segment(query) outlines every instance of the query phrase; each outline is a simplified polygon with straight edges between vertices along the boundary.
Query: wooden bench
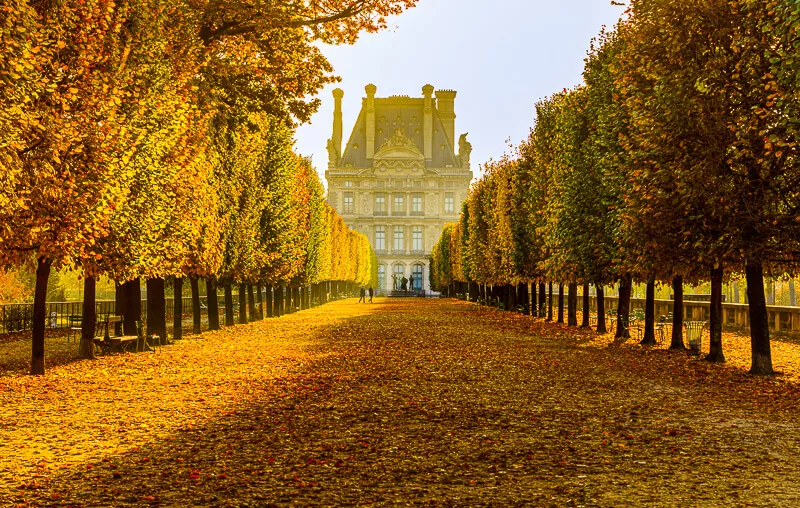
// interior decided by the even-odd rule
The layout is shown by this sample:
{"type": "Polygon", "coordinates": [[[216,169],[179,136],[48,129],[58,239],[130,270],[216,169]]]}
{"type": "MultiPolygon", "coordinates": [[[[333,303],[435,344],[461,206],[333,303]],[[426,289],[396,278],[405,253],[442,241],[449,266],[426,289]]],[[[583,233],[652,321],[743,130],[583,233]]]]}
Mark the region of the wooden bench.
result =
{"type": "MultiPolygon", "coordinates": [[[[105,354],[116,352],[126,352],[131,345],[139,343],[140,334],[134,335],[110,336],[110,325],[122,322],[122,316],[117,316],[107,315],[103,321],[105,328],[105,332],[102,339],[94,339],[95,347],[100,349],[105,354]]],[[[137,323],[137,331],[140,331],[141,323],[137,323]]]]}

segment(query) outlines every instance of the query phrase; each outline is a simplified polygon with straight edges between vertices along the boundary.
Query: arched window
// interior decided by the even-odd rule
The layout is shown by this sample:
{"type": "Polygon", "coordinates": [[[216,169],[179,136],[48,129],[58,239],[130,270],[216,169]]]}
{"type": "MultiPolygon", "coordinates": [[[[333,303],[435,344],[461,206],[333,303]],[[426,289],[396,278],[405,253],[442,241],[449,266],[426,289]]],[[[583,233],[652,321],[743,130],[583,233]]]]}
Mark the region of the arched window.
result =
{"type": "Polygon", "coordinates": [[[392,289],[399,290],[401,289],[402,278],[404,277],[404,265],[400,264],[395,264],[393,267],[393,284],[392,289]]]}
{"type": "Polygon", "coordinates": [[[423,287],[424,268],[422,264],[416,264],[412,266],[413,284],[413,289],[416,291],[421,291],[423,287]]]}

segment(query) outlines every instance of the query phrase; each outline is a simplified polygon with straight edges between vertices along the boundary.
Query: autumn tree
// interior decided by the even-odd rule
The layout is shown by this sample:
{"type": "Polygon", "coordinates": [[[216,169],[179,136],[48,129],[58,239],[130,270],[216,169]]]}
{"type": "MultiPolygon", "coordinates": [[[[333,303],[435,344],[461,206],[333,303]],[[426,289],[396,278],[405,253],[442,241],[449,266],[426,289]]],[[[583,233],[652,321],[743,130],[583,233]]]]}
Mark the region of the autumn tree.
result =
{"type": "Polygon", "coordinates": [[[19,263],[36,258],[37,272],[31,373],[44,373],[44,309],[47,277],[51,266],[67,265],[101,256],[96,247],[97,242],[108,234],[109,221],[116,205],[125,195],[125,186],[130,170],[129,162],[142,140],[128,136],[128,123],[123,106],[137,91],[137,62],[131,58],[133,42],[137,36],[137,25],[128,22],[140,12],[141,2],[134,1],[118,3],[97,0],[80,3],[36,4],[34,39],[39,52],[47,55],[39,64],[37,80],[47,85],[43,91],[24,102],[24,117],[37,120],[34,127],[23,129],[15,142],[18,171],[9,190],[17,205],[1,218],[4,226],[0,231],[0,248],[6,263],[19,263]]]}

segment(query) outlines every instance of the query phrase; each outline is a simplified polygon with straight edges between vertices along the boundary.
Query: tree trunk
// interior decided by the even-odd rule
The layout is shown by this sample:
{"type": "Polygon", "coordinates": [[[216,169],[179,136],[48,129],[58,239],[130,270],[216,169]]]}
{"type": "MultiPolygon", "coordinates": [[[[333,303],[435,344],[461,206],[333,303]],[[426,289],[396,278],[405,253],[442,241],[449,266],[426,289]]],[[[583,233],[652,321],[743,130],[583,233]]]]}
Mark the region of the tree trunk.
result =
{"type": "Polygon", "coordinates": [[[173,336],[174,340],[182,340],[183,301],[182,290],[183,278],[181,277],[175,277],[174,281],[173,290],[173,336]]]}
{"type": "Polygon", "coordinates": [[[537,317],[544,318],[546,314],[546,309],[545,305],[546,301],[546,287],[544,282],[540,282],[538,286],[539,290],[538,291],[538,304],[537,317]]]}
{"type": "Polygon", "coordinates": [[[194,334],[201,334],[201,304],[200,300],[198,278],[194,275],[190,277],[190,281],[192,297],[193,329],[194,334]]]}
{"type": "Polygon", "coordinates": [[[596,286],[597,300],[597,326],[596,331],[600,334],[606,334],[607,330],[605,318],[605,313],[604,290],[603,285],[597,282],[596,286]]]}
{"type": "Polygon", "coordinates": [[[558,307],[557,312],[557,323],[564,323],[564,283],[559,283],[558,307]]]}
{"type": "Polygon", "coordinates": [[[273,302],[272,286],[267,284],[266,289],[266,303],[267,317],[273,317],[274,313],[273,302]]]}
{"type": "Polygon", "coordinates": [[[577,326],[577,292],[578,284],[573,282],[574,283],[569,283],[568,288],[569,293],[568,296],[568,326],[577,326]]]}
{"type": "Polygon", "coordinates": [[[234,308],[232,290],[232,283],[228,280],[224,285],[224,294],[225,316],[225,322],[226,326],[234,326],[235,324],[234,308]]]}
{"type": "Polygon", "coordinates": [[[81,339],[79,349],[79,357],[89,359],[95,359],[94,348],[94,339],[96,331],[95,329],[97,320],[96,309],[96,279],[93,277],[88,277],[84,279],[84,290],[82,310],[81,339]]]}
{"type": "Polygon", "coordinates": [[[655,281],[653,277],[650,277],[647,282],[646,289],[645,317],[644,332],[643,338],[640,342],[641,345],[650,346],[656,345],[655,332],[655,305],[654,301],[655,291],[655,281]]]}
{"type": "Polygon", "coordinates": [[[277,318],[284,314],[284,291],[283,287],[279,286],[275,288],[274,305],[275,307],[274,314],[277,318]]]}
{"type": "Polygon", "coordinates": [[[246,284],[240,283],[238,288],[239,318],[239,324],[248,324],[247,315],[247,305],[246,284]]]}
{"type": "Polygon", "coordinates": [[[253,289],[253,284],[247,284],[247,288],[249,311],[249,321],[252,322],[257,320],[255,304],[255,295],[253,289]]]}
{"type": "Polygon", "coordinates": [[[770,340],[767,309],[764,294],[763,268],[760,262],[753,261],[746,264],[745,268],[747,287],[747,295],[749,302],[749,310],[751,341],[751,353],[752,361],[750,373],[760,375],[774,375],[771,358],[770,340]]]}
{"type": "Polygon", "coordinates": [[[718,363],[725,362],[725,358],[723,353],[722,334],[722,292],[723,270],[722,265],[718,263],[711,271],[710,324],[710,350],[709,354],[705,359],[711,362],[718,363]]]}
{"type": "Polygon", "coordinates": [[[219,309],[216,282],[212,277],[206,278],[207,298],[208,318],[209,326],[209,330],[220,330],[219,319],[219,309]]]}
{"type": "Polygon", "coordinates": [[[548,308],[546,321],[552,321],[553,317],[553,283],[549,281],[548,286],[548,299],[547,306],[548,308]]]}
{"type": "Polygon", "coordinates": [[[582,304],[583,308],[582,317],[582,321],[581,328],[588,328],[590,325],[590,320],[589,318],[590,314],[590,310],[589,283],[584,283],[583,287],[582,304]]]}
{"type": "Polygon", "coordinates": [[[146,280],[147,294],[147,309],[146,313],[147,319],[147,335],[157,335],[163,342],[166,338],[166,309],[165,282],[163,278],[152,278],[146,280]]]}
{"type": "Polygon", "coordinates": [[[629,277],[625,277],[620,282],[618,295],[617,324],[615,338],[629,338],[630,336],[628,325],[629,323],[630,303],[631,295],[631,281],[629,277]]]}
{"type": "Polygon", "coordinates": [[[263,288],[260,283],[255,286],[256,292],[257,316],[257,320],[264,320],[263,303],[263,288]]]}
{"type": "Polygon", "coordinates": [[[537,316],[538,312],[538,301],[537,286],[535,281],[530,284],[530,302],[529,315],[535,317],[537,316]]]}
{"type": "Polygon", "coordinates": [[[520,313],[524,314],[528,313],[529,302],[529,298],[528,283],[522,283],[517,285],[517,290],[519,297],[519,305],[521,309],[520,313]]]}
{"type": "Polygon", "coordinates": [[[125,294],[124,298],[125,304],[123,311],[123,331],[125,335],[137,335],[137,323],[142,320],[141,309],[141,282],[139,277],[130,281],[126,282],[121,286],[125,294]]]}
{"type": "Polygon", "coordinates": [[[30,375],[43,375],[45,372],[45,355],[44,357],[46,314],[46,307],[47,287],[51,266],[51,261],[40,256],[37,261],[36,280],[34,300],[32,331],[32,353],[30,375]]]}
{"type": "Polygon", "coordinates": [[[672,281],[673,297],[673,310],[672,333],[670,349],[677,350],[686,350],[683,340],[683,281],[682,276],[675,276],[672,281]]]}

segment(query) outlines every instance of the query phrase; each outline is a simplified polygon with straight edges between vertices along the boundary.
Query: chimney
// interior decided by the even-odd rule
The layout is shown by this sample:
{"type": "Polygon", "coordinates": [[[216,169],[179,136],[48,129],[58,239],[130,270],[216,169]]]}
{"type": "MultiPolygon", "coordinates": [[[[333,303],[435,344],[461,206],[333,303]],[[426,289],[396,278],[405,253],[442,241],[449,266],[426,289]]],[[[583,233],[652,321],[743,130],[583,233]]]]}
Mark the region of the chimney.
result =
{"type": "Polygon", "coordinates": [[[454,147],[454,140],[455,120],[456,116],[454,112],[454,102],[457,92],[452,90],[439,90],[436,92],[437,104],[437,108],[439,115],[444,127],[445,135],[451,147],[454,147]]]}
{"type": "Polygon", "coordinates": [[[427,161],[432,159],[433,145],[433,121],[432,116],[433,109],[432,100],[432,96],[434,89],[433,85],[427,84],[422,88],[424,99],[424,121],[423,125],[424,141],[424,157],[427,161]]]}
{"type": "Polygon", "coordinates": [[[332,139],[337,152],[337,156],[341,157],[342,153],[342,137],[343,133],[342,122],[342,100],[344,93],[342,89],[338,88],[333,90],[333,95],[335,103],[334,106],[333,129],[332,139]]]}
{"type": "Polygon", "coordinates": [[[367,95],[366,106],[366,158],[369,159],[373,158],[375,151],[375,100],[376,86],[373,84],[369,84],[364,87],[367,95]]]}

